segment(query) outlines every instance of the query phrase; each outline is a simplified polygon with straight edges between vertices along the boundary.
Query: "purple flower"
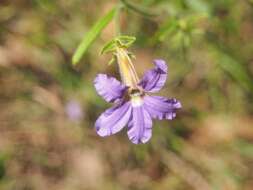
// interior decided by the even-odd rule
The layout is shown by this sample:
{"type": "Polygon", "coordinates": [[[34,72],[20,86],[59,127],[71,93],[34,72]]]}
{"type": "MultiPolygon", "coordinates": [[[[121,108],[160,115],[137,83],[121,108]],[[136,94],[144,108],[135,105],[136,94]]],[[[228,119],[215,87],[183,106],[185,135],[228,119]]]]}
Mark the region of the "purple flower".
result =
{"type": "Polygon", "coordinates": [[[113,107],[108,109],[100,115],[95,124],[96,131],[101,137],[109,136],[118,132],[128,125],[128,137],[134,144],[145,143],[150,140],[152,133],[152,119],[160,119],[158,120],[166,119],[171,120],[176,117],[176,110],[181,108],[181,103],[174,98],[170,99],[159,96],[152,96],[148,93],[158,92],[165,84],[168,70],[165,61],[161,60],[154,60],[155,67],[145,73],[143,79],[139,80],[130,60],[122,60],[124,56],[118,57],[118,61],[123,84],[116,79],[103,74],[98,74],[94,81],[95,87],[99,95],[103,97],[108,102],[116,103],[113,107]]]}
{"type": "Polygon", "coordinates": [[[73,121],[80,121],[82,119],[83,115],[83,111],[81,106],[80,103],[76,102],[78,101],[72,100],[68,102],[65,108],[66,113],[69,119],[73,121]]]}

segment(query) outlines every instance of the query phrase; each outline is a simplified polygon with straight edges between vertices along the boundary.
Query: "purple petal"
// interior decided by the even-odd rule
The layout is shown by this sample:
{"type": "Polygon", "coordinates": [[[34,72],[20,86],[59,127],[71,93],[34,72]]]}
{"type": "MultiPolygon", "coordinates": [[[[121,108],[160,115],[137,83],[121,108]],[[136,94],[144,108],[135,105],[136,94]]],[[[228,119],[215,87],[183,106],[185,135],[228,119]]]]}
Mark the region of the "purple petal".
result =
{"type": "Polygon", "coordinates": [[[152,92],[156,92],[160,90],[164,85],[166,81],[167,75],[167,65],[165,61],[163,60],[154,60],[155,68],[150,70],[145,73],[143,78],[139,84],[145,91],[152,92]]]}
{"type": "Polygon", "coordinates": [[[144,99],[144,105],[147,110],[151,116],[152,118],[161,120],[163,119],[167,119],[171,120],[175,118],[176,116],[176,110],[182,107],[180,102],[173,98],[174,99],[168,99],[163,97],[157,96],[145,96],[144,99]]]}
{"type": "Polygon", "coordinates": [[[103,136],[101,137],[109,136],[118,132],[128,123],[131,115],[132,110],[130,104],[130,102],[126,102],[106,110],[105,112],[100,115],[95,124],[95,127],[97,131],[98,135],[103,136]]]}
{"type": "Polygon", "coordinates": [[[110,77],[104,74],[98,74],[94,81],[94,84],[98,94],[104,98],[107,102],[114,102],[122,98],[126,89],[127,88],[118,81],[118,80],[113,77],[110,77]]]}
{"type": "Polygon", "coordinates": [[[145,143],[151,138],[152,134],[152,122],[151,118],[149,114],[144,108],[143,106],[139,106],[137,107],[133,107],[132,117],[130,122],[129,125],[128,136],[129,138],[134,144],[145,143]]]}

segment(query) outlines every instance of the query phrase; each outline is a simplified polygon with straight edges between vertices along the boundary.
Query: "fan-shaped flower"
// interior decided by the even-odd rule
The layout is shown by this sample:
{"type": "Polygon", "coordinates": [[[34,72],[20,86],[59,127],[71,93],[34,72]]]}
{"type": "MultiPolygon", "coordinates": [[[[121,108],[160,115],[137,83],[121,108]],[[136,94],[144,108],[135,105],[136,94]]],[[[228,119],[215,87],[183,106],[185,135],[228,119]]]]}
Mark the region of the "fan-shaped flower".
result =
{"type": "Polygon", "coordinates": [[[145,143],[150,140],[152,133],[152,119],[160,119],[158,120],[166,119],[171,120],[175,118],[177,109],[181,108],[181,103],[174,98],[170,99],[159,96],[152,96],[148,93],[158,92],[165,84],[167,76],[167,64],[162,60],[154,60],[155,67],[145,73],[143,78],[139,80],[132,63],[127,53],[124,49],[118,49],[117,54],[117,58],[120,72],[123,83],[120,82],[116,79],[105,74],[98,74],[94,81],[94,84],[98,94],[104,98],[108,102],[116,103],[113,107],[108,109],[100,115],[95,124],[96,131],[101,137],[109,136],[118,132],[128,125],[128,137],[134,144],[145,143]]]}

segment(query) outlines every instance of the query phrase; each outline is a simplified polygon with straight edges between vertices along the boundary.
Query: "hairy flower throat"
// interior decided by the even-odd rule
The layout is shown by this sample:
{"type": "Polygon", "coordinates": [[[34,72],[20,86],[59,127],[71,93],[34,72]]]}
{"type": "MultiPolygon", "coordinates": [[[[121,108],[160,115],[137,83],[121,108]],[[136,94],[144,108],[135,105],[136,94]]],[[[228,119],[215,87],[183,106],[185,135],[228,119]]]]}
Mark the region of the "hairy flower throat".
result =
{"type": "Polygon", "coordinates": [[[138,88],[137,84],[139,83],[139,79],[136,72],[132,62],[128,54],[127,50],[126,50],[123,48],[117,48],[116,52],[117,60],[120,72],[121,78],[124,84],[129,87],[133,89],[137,89],[138,88]]]}

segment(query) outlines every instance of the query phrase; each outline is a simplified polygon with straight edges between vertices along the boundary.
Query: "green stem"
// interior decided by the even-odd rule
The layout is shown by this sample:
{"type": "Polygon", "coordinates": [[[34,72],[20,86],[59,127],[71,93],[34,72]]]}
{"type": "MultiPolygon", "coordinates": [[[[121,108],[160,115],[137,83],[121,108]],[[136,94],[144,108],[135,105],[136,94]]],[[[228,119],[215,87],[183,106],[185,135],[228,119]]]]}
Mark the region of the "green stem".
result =
{"type": "Polygon", "coordinates": [[[157,16],[157,14],[152,12],[149,10],[148,10],[145,8],[135,5],[131,3],[126,0],[120,0],[124,6],[135,12],[145,16],[154,17],[152,16],[157,16]]]}
{"type": "Polygon", "coordinates": [[[119,36],[121,35],[121,19],[120,15],[123,7],[121,2],[119,2],[116,9],[115,20],[115,32],[116,34],[114,35],[119,36]]]}

